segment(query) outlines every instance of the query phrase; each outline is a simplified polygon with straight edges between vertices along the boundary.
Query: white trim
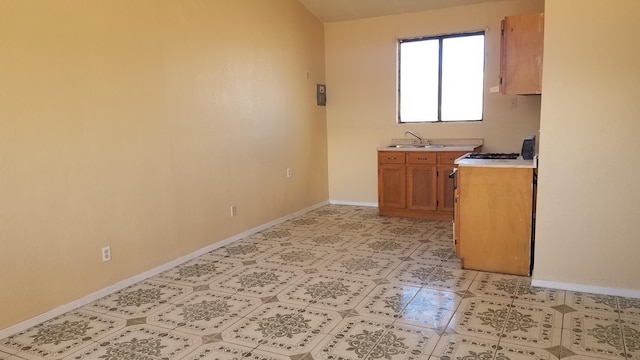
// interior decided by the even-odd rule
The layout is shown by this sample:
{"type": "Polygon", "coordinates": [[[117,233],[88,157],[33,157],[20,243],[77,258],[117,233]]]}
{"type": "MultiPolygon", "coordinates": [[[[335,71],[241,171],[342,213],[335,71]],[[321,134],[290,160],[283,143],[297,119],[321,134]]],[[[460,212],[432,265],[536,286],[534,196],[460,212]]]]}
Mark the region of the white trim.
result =
{"type": "Polygon", "coordinates": [[[339,200],[329,200],[329,203],[333,205],[344,205],[357,206],[374,207],[378,207],[378,203],[360,202],[345,201],[339,200]]]}
{"type": "Polygon", "coordinates": [[[533,279],[531,286],[550,288],[580,292],[599,294],[635,298],[640,298],[640,291],[636,290],[615,288],[604,287],[588,285],[569,283],[541,280],[537,280],[533,279]]]}
{"type": "Polygon", "coordinates": [[[120,290],[170,269],[218,248],[224,246],[295,217],[323,206],[330,203],[325,201],[269,222],[210,245],[150,270],[129,278],[90,294],[86,296],[14,325],[0,331],[0,339],[3,339],[68,312],[83,306],[103,297],[107,296],[120,290]]]}

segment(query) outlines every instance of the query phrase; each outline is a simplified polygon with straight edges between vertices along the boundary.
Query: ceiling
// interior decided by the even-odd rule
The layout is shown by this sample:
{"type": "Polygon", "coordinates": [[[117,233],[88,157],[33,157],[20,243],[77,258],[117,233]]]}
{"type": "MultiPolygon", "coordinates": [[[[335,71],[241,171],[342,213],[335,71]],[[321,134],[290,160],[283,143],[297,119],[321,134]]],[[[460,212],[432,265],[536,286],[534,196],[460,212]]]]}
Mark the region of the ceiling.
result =
{"type": "Polygon", "coordinates": [[[424,11],[433,9],[474,4],[495,1],[504,1],[502,0],[299,0],[302,4],[314,14],[323,22],[327,23],[365,18],[424,11]]]}

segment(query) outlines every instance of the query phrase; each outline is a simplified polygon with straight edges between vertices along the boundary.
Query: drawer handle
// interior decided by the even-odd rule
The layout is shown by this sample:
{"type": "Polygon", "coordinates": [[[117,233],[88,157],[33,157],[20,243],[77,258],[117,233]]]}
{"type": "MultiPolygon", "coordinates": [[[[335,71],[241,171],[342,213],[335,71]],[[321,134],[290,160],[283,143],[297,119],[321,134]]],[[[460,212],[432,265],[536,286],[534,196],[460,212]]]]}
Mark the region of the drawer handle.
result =
{"type": "Polygon", "coordinates": [[[391,160],[395,160],[398,158],[394,157],[389,157],[386,159],[391,160]]]}
{"type": "Polygon", "coordinates": [[[428,158],[416,158],[419,160],[428,160],[428,158]]]}

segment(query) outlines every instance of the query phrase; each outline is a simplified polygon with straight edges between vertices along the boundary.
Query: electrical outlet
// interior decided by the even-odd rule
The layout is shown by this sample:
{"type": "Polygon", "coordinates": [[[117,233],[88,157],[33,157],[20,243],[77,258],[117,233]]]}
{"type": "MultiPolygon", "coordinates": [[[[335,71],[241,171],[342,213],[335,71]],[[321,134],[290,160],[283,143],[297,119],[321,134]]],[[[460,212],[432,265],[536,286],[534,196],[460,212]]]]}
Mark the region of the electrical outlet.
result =
{"type": "Polygon", "coordinates": [[[111,253],[110,246],[106,246],[101,249],[102,259],[103,262],[110,261],[111,259],[111,253]]]}
{"type": "Polygon", "coordinates": [[[288,178],[292,177],[292,173],[291,168],[287,168],[286,170],[286,174],[287,178],[288,178]]]}
{"type": "Polygon", "coordinates": [[[231,206],[231,217],[235,217],[237,214],[237,210],[235,205],[233,206],[231,206]]]}

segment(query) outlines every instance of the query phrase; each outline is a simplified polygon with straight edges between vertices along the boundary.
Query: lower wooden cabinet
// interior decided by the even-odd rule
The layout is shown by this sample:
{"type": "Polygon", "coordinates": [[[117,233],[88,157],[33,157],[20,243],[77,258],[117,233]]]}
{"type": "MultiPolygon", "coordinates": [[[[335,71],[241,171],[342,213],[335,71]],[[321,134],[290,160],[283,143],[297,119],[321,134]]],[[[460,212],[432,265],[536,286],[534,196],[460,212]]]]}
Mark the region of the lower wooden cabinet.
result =
{"type": "Polygon", "coordinates": [[[467,152],[389,151],[379,151],[378,156],[378,193],[379,211],[381,215],[443,220],[452,220],[454,200],[453,187],[453,180],[448,177],[455,167],[453,163],[455,159],[465,154],[467,152]]]}
{"type": "Polygon", "coordinates": [[[460,166],[457,173],[457,181],[454,229],[454,241],[457,254],[461,259],[463,268],[468,269],[519,275],[529,275],[531,270],[533,208],[534,204],[534,168],[507,168],[460,166]]]}

